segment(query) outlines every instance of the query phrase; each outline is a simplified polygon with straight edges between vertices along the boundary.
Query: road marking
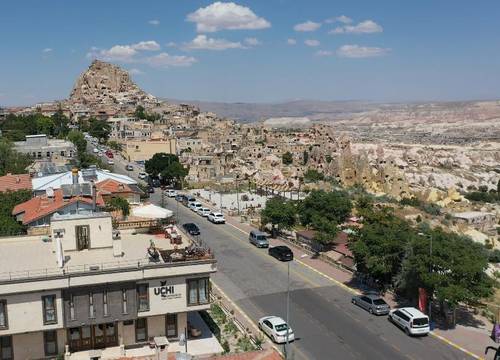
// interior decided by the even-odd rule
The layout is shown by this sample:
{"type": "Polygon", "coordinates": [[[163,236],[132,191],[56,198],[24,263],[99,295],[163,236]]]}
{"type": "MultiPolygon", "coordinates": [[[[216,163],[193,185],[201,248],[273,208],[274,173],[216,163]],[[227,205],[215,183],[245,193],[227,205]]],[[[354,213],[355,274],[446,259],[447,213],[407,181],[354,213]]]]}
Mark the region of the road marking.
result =
{"type": "Polygon", "coordinates": [[[448,339],[436,333],[431,331],[429,334],[434,337],[451,346],[457,349],[474,358],[475,359],[481,360],[485,360],[485,359],[477,355],[462,347],[448,339]]]}

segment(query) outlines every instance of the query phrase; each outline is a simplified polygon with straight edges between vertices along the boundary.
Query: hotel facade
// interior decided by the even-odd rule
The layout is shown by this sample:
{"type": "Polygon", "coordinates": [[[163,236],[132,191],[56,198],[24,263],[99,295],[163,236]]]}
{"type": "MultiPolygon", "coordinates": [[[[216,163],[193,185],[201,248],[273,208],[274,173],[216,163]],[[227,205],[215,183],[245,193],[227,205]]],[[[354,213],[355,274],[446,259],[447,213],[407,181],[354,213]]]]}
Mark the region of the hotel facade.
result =
{"type": "Polygon", "coordinates": [[[51,221],[51,236],[29,236],[0,238],[0,355],[0,360],[53,358],[64,355],[68,359],[72,353],[112,347],[118,347],[123,355],[128,347],[146,345],[155,338],[164,338],[166,342],[177,341],[189,326],[187,318],[190,312],[208,309],[210,305],[210,275],[216,271],[216,262],[209,249],[198,249],[195,256],[180,246],[171,245],[166,239],[153,235],[113,230],[110,214],[89,212],[84,214],[54,215],[51,221]]]}

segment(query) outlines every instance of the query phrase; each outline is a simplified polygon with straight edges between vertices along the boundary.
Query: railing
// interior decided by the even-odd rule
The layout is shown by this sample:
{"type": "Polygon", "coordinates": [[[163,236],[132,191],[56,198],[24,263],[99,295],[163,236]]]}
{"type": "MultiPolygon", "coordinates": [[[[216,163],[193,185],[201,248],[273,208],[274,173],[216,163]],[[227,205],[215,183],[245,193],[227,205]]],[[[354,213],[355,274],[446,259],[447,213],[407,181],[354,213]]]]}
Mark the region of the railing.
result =
{"type": "Polygon", "coordinates": [[[52,278],[58,278],[67,277],[73,275],[84,275],[124,271],[130,271],[160,267],[180,266],[190,264],[194,264],[199,262],[203,263],[214,260],[213,253],[207,253],[203,256],[193,257],[186,257],[180,261],[176,261],[164,259],[166,261],[152,262],[148,259],[141,259],[125,261],[106,262],[68,266],[61,268],[51,268],[37,269],[22,271],[13,271],[0,273],[0,284],[5,283],[29,280],[44,280],[52,278]]]}

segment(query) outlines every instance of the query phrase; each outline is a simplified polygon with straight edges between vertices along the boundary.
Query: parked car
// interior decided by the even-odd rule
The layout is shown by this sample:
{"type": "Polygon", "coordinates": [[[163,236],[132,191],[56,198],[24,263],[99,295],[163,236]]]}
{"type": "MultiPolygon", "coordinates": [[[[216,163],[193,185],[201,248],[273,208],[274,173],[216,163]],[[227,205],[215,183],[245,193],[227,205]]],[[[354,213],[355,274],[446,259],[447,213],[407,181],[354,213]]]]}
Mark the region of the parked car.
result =
{"type": "Polygon", "coordinates": [[[281,318],[277,316],[267,316],[259,319],[258,324],[259,328],[266,334],[276,343],[287,343],[287,330],[288,332],[288,341],[290,342],[295,340],[293,329],[287,325],[287,323],[281,318]]]}
{"type": "Polygon", "coordinates": [[[183,228],[188,234],[196,236],[196,235],[200,235],[200,231],[197,225],[193,223],[186,223],[182,225],[183,228]]]}
{"type": "Polygon", "coordinates": [[[148,193],[150,193],[150,194],[155,192],[154,188],[152,186],[148,186],[148,193]]]}
{"type": "Polygon", "coordinates": [[[224,215],[220,212],[210,212],[207,217],[209,221],[215,224],[223,224],[225,223],[225,219],[224,215]]]}
{"type": "Polygon", "coordinates": [[[150,185],[156,188],[159,188],[161,185],[161,183],[159,179],[155,178],[154,178],[150,180],[150,185]]]}
{"type": "Polygon", "coordinates": [[[112,152],[108,149],[108,150],[105,151],[106,156],[110,158],[114,158],[114,156],[112,152]]]}
{"type": "Polygon", "coordinates": [[[189,203],[189,207],[192,211],[197,212],[198,210],[199,209],[203,207],[203,206],[200,202],[196,201],[189,203]]]}
{"type": "Polygon", "coordinates": [[[175,200],[179,202],[182,202],[184,200],[185,196],[186,195],[180,194],[179,194],[175,196],[175,200]]]}
{"type": "Polygon", "coordinates": [[[108,158],[107,162],[108,164],[109,165],[114,165],[114,160],[112,158],[108,158]]]}
{"type": "Polygon", "coordinates": [[[203,217],[208,217],[208,216],[211,211],[209,208],[203,207],[201,207],[196,210],[197,214],[203,217]]]}
{"type": "Polygon", "coordinates": [[[172,189],[168,189],[164,191],[164,194],[168,197],[176,197],[177,195],[177,191],[172,189]]]}
{"type": "Polygon", "coordinates": [[[99,152],[98,148],[94,148],[93,151],[93,153],[99,153],[99,152]]]}
{"type": "Polygon", "coordinates": [[[254,245],[258,247],[264,248],[268,248],[269,246],[269,242],[266,234],[257,230],[251,230],[249,234],[249,242],[254,245]]]}
{"type": "Polygon", "coordinates": [[[191,203],[196,202],[196,198],[190,195],[186,195],[183,200],[183,204],[189,208],[191,203]]]}
{"type": "Polygon", "coordinates": [[[426,335],[430,332],[429,317],[423,313],[419,310],[415,308],[411,307],[405,307],[403,308],[394,309],[389,312],[388,319],[395,324],[405,331],[406,335],[426,335]]]}
{"type": "Polygon", "coordinates": [[[381,315],[385,315],[389,313],[390,307],[381,297],[377,295],[368,294],[366,295],[353,296],[352,301],[353,305],[357,305],[366,310],[371,314],[381,315]]]}
{"type": "Polygon", "coordinates": [[[289,247],[285,246],[276,246],[268,249],[268,254],[272,256],[281,261],[289,261],[293,260],[293,253],[289,247]]]}
{"type": "Polygon", "coordinates": [[[144,172],[139,172],[138,176],[140,180],[141,179],[145,179],[147,178],[147,174],[144,172]]]}
{"type": "Polygon", "coordinates": [[[127,164],[126,166],[126,170],[129,171],[133,171],[133,166],[131,164],[127,164]]]}

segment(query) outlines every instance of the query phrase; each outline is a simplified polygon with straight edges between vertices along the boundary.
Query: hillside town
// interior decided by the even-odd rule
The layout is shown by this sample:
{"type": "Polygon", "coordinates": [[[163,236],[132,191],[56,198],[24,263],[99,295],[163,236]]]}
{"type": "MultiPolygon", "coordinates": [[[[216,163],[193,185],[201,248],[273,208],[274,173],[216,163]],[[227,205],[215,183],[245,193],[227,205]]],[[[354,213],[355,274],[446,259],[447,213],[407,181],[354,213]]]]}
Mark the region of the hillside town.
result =
{"type": "MultiPolygon", "coordinates": [[[[305,126],[264,121],[243,124],[187,104],[175,104],[159,99],[139,88],[123,68],[95,59],[76,81],[68,99],[25,107],[5,108],[0,111],[0,125],[3,157],[10,160],[0,168],[0,195],[3,199],[0,282],[0,339],[7,339],[0,349],[21,358],[110,359],[166,359],[183,352],[195,359],[233,359],[220,354],[247,352],[251,359],[275,359],[281,356],[263,336],[289,344],[290,337],[265,331],[272,317],[254,324],[240,308],[238,290],[222,290],[210,280],[223,278],[218,269],[218,254],[229,250],[213,239],[242,231],[234,240],[269,248],[269,254],[282,260],[283,253],[272,254],[270,249],[289,248],[292,258],[301,257],[306,267],[325,275],[317,279],[303,274],[306,280],[322,285],[330,277],[364,299],[360,291],[373,289],[394,309],[405,293],[408,302],[425,302],[422,310],[430,316],[443,315],[440,324],[450,330],[466,318],[476,315],[478,344],[491,344],[489,335],[500,317],[498,282],[500,278],[500,143],[491,139],[471,144],[411,143],[399,138],[383,142],[360,139],[336,125],[316,120],[305,126]],[[428,267],[428,247],[444,268],[457,260],[470,264],[473,281],[460,284],[464,289],[478,285],[466,295],[441,279],[430,280],[417,272],[428,267]],[[40,302],[41,317],[31,321],[32,303],[40,302]],[[397,248],[397,261],[387,259],[384,254],[397,248]],[[398,243],[372,245],[381,239],[398,243]],[[447,247],[458,253],[443,255],[447,247]],[[216,230],[219,223],[230,230],[216,230]]],[[[452,273],[453,279],[469,278],[465,269],[437,270],[431,275],[452,273]]],[[[458,342],[469,329],[461,324],[454,341],[458,342]]],[[[241,248],[236,256],[245,256],[251,249],[241,248]]],[[[232,260],[224,257],[223,268],[232,260]]]]}

